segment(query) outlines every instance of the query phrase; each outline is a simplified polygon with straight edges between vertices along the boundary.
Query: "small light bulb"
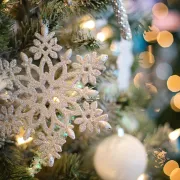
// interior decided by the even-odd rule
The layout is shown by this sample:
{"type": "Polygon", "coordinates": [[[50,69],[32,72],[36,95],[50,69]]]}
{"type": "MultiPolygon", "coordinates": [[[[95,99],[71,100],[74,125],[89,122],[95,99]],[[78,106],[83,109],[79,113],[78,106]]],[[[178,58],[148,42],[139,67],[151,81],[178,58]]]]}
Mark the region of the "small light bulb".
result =
{"type": "Polygon", "coordinates": [[[53,97],[53,101],[56,103],[60,103],[60,101],[58,97],[53,97]]]}
{"type": "Polygon", "coordinates": [[[34,139],[31,137],[30,137],[26,140],[23,139],[23,137],[18,137],[17,140],[17,145],[22,145],[30,142],[34,139]]]}
{"type": "Polygon", "coordinates": [[[106,40],[106,37],[104,33],[103,32],[99,32],[97,35],[97,39],[101,41],[102,42],[106,40]]]}
{"type": "Polygon", "coordinates": [[[82,23],[80,26],[82,29],[94,29],[95,25],[95,22],[93,20],[89,20],[87,21],[82,23]]]}

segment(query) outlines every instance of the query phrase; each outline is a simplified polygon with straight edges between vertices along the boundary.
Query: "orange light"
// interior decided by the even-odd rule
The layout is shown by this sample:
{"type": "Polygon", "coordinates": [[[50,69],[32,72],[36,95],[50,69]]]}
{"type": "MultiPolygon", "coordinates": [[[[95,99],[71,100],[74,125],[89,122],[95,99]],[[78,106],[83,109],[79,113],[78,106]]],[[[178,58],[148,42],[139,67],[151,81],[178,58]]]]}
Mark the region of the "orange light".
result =
{"type": "Polygon", "coordinates": [[[171,161],[168,161],[165,165],[163,169],[164,173],[168,176],[170,176],[170,175],[174,169],[179,168],[179,166],[177,162],[173,160],[169,160],[171,161]]]}
{"type": "Polygon", "coordinates": [[[174,104],[176,108],[180,109],[180,93],[177,93],[174,97],[174,104]]]}
{"type": "Polygon", "coordinates": [[[143,35],[145,40],[148,42],[153,42],[157,40],[157,37],[159,33],[159,29],[157,27],[153,26],[148,28],[151,30],[149,31],[144,31],[144,35],[143,35]]]}
{"type": "Polygon", "coordinates": [[[163,3],[157,3],[153,6],[152,11],[153,13],[156,18],[160,19],[164,19],[168,14],[168,7],[163,3]]]}
{"type": "Polygon", "coordinates": [[[172,44],[174,40],[173,36],[170,32],[166,31],[163,31],[159,33],[157,37],[157,41],[159,44],[161,46],[165,48],[166,48],[172,45],[172,44]]]}
{"type": "Polygon", "coordinates": [[[134,78],[134,84],[136,88],[140,88],[143,84],[144,80],[144,76],[143,73],[137,73],[135,77],[134,78]]]}
{"type": "Polygon", "coordinates": [[[171,75],[167,81],[167,86],[169,90],[173,92],[177,92],[180,91],[180,76],[174,75],[172,77],[171,75]]]}
{"type": "Polygon", "coordinates": [[[180,180],[180,168],[177,168],[173,170],[170,176],[170,179],[173,180],[180,180]]]}
{"type": "Polygon", "coordinates": [[[154,55],[150,52],[146,51],[141,53],[140,52],[139,59],[139,63],[142,68],[148,68],[152,67],[155,61],[154,55]]]}
{"type": "Polygon", "coordinates": [[[174,103],[174,98],[173,96],[170,102],[170,103],[172,110],[174,110],[176,112],[180,112],[180,109],[177,108],[174,103]]]}

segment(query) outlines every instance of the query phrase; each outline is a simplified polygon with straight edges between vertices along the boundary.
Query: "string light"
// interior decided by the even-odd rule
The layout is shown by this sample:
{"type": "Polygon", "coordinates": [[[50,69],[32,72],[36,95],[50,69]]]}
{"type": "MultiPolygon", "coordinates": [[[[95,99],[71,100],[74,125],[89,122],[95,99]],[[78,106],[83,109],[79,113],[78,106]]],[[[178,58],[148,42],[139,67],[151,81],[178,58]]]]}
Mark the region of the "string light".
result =
{"type": "Polygon", "coordinates": [[[17,145],[19,145],[19,146],[30,142],[34,139],[31,137],[30,137],[26,140],[23,139],[23,137],[19,137],[15,140],[17,140],[17,145]]]}
{"type": "Polygon", "coordinates": [[[84,22],[79,26],[83,29],[94,29],[95,27],[95,21],[93,20],[89,20],[84,22]]]}
{"type": "Polygon", "coordinates": [[[56,103],[60,103],[60,101],[58,97],[53,97],[53,101],[56,103]]]}
{"type": "Polygon", "coordinates": [[[105,34],[103,32],[99,32],[97,35],[97,39],[102,42],[106,40],[105,34]]]}
{"type": "Polygon", "coordinates": [[[112,28],[109,26],[105,26],[105,27],[101,29],[101,30],[97,35],[97,39],[101,41],[102,42],[106,40],[111,37],[112,37],[113,33],[112,28]]]}
{"type": "Polygon", "coordinates": [[[34,138],[30,137],[26,140],[24,140],[23,135],[24,137],[25,130],[22,128],[20,128],[20,132],[16,137],[16,143],[17,141],[16,145],[18,146],[26,144],[31,142],[33,139],[34,138]]]}

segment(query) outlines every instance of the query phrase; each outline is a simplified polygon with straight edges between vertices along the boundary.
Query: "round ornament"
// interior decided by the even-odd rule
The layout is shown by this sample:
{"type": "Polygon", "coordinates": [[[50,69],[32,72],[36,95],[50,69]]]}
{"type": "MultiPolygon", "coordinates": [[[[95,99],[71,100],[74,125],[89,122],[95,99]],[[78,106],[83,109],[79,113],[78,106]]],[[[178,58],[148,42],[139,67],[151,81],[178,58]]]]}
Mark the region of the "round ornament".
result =
{"type": "Polygon", "coordinates": [[[97,148],[94,157],[94,166],[99,176],[104,180],[136,180],[140,175],[144,173],[147,163],[147,154],[145,149],[142,143],[136,138],[130,135],[125,134],[127,135],[125,135],[121,137],[117,135],[114,135],[107,138],[100,143],[97,148]]]}

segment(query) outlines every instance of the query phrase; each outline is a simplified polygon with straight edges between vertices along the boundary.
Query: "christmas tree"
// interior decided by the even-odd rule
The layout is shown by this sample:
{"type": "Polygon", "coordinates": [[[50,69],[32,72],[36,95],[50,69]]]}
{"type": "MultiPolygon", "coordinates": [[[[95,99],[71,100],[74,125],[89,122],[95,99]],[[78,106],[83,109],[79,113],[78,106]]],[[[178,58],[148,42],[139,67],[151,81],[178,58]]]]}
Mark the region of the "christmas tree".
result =
{"type": "Polygon", "coordinates": [[[178,2],[172,2],[156,3],[152,1],[144,3],[139,0],[135,2],[131,0],[43,0],[2,0],[0,4],[0,155],[0,180],[20,180],[31,179],[48,180],[52,179],[77,180],[138,180],[161,180],[179,177],[179,165],[175,162],[169,163],[169,159],[178,159],[178,151],[177,140],[180,134],[178,126],[172,123],[167,117],[178,113],[180,108],[179,101],[179,94],[171,94],[180,90],[178,83],[178,67],[174,67],[174,73],[170,72],[171,65],[160,60],[166,52],[160,52],[171,48],[175,50],[173,41],[177,35],[171,33],[177,31],[179,25],[166,24],[161,22],[166,18],[179,17],[172,9],[177,9],[178,2]],[[167,108],[171,99],[171,105],[169,114],[167,108]],[[173,132],[172,128],[177,129],[173,132]],[[177,172],[173,171],[176,167],[177,172]]]}

